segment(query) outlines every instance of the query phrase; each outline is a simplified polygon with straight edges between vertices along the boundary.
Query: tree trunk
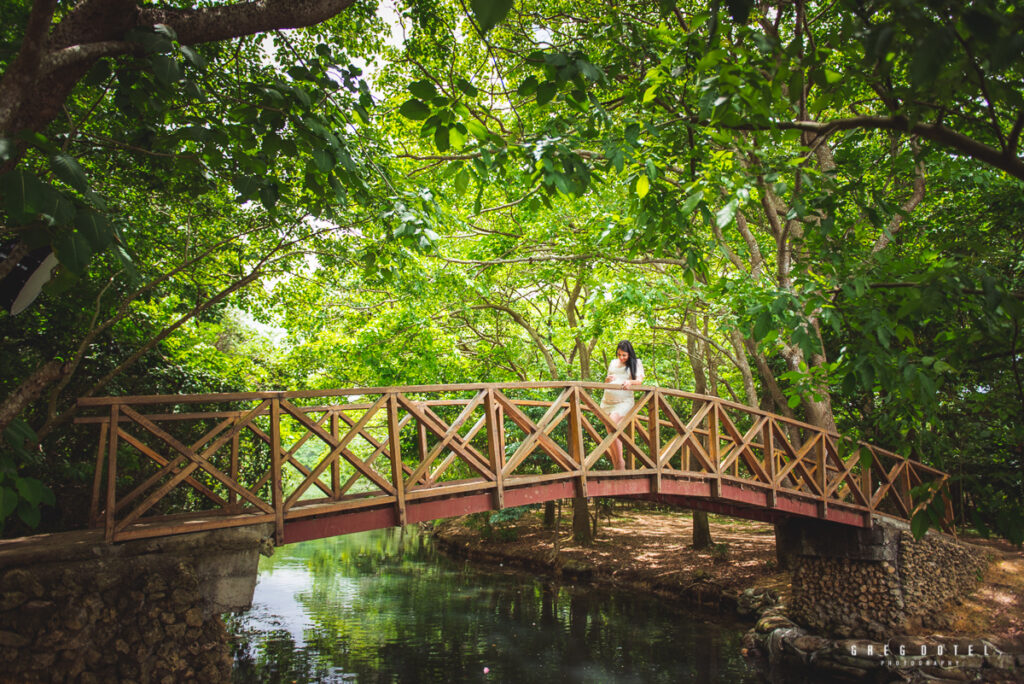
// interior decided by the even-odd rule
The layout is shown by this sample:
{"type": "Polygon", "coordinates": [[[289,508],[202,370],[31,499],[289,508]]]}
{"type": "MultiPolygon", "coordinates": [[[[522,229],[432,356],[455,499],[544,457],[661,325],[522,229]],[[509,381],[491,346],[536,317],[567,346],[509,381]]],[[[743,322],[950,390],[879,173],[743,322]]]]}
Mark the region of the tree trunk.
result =
{"type": "Polygon", "coordinates": [[[692,545],[695,550],[702,550],[710,548],[713,542],[711,536],[707,511],[693,510],[693,532],[692,545]]]}
{"type": "Polygon", "coordinates": [[[554,529],[556,520],[555,511],[555,501],[548,501],[544,503],[543,529],[554,529]]]}
{"type": "Polygon", "coordinates": [[[588,499],[578,493],[573,500],[573,538],[575,542],[581,545],[589,545],[593,540],[590,517],[588,507],[588,499]]]}
{"type": "MultiPolygon", "coordinates": [[[[707,394],[708,377],[704,367],[705,349],[705,344],[703,340],[693,335],[687,335],[687,351],[694,377],[696,394],[707,394]]],[[[712,543],[707,512],[693,509],[693,523],[692,546],[696,549],[705,549],[710,547],[712,543]]],[[[698,329],[696,317],[693,318],[692,327],[698,329]]]]}
{"type": "Polygon", "coordinates": [[[759,404],[758,393],[755,385],[751,368],[749,364],[742,334],[737,330],[733,329],[730,334],[730,337],[741,374],[743,379],[745,398],[747,404],[753,408],[757,408],[759,404]]]}
{"type": "Polygon", "coordinates": [[[0,435],[8,426],[25,408],[43,394],[48,387],[59,380],[65,370],[65,364],[56,360],[52,360],[39,368],[16,388],[0,405],[0,435]]]}
{"type": "MultiPolygon", "coordinates": [[[[94,62],[104,57],[131,54],[140,49],[139,44],[130,42],[132,28],[150,29],[156,24],[165,24],[175,31],[178,40],[183,46],[230,39],[274,30],[316,25],[346,10],[354,0],[307,0],[303,2],[240,2],[199,9],[140,7],[132,0],[94,0],[78,3],[53,26],[51,22],[57,2],[45,0],[35,4],[22,38],[21,48],[0,78],[0,136],[11,137],[18,132],[41,131],[61,112],[64,102],[94,62]]],[[[0,172],[8,170],[18,162],[26,146],[19,143],[16,153],[0,167],[0,172]]]]}

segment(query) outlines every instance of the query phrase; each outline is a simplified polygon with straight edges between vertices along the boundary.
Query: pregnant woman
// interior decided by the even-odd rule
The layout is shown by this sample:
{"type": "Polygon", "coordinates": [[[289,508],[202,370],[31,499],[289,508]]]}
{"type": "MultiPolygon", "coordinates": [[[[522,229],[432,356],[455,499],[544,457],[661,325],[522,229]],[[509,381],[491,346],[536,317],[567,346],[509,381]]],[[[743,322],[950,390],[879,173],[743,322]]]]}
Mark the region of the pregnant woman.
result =
{"type": "MultiPolygon", "coordinates": [[[[644,378],[643,365],[637,357],[633,347],[627,339],[617,344],[616,358],[610,363],[605,383],[618,384],[623,388],[605,390],[600,407],[607,412],[616,425],[626,416],[634,404],[634,393],[630,386],[641,385],[644,378]]],[[[614,468],[620,470],[625,468],[621,440],[617,439],[609,446],[609,453],[614,468]]]]}

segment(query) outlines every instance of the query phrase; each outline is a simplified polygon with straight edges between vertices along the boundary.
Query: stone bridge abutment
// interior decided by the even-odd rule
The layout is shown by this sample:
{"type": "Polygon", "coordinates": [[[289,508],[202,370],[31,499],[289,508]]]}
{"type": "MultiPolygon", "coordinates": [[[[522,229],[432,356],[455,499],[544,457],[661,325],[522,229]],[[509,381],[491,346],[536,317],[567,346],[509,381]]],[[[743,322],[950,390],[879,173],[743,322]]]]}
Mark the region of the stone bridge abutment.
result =
{"type": "Polygon", "coordinates": [[[777,553],[781,564],[791,571],[792,593],[788,613],[793,620],[818,633],[839,637],[863,637],[880,639],[913,631],[920,627],[935,629],[947,627],[946,609],[974,589],[981,579],[989,560],[984,551],[963,543],[948,535],[933,531],[916,541],[907,524],[878,516],[870,528],[855,528],[815,519],[789,517],[776,524],[777,553]]]}
{"type": "Polygon", "coordinates": [[[231,659],[221,613],[249,608],[252,599],[260,550],[271,550],[272,523],[112,544],[104,543],[102,531],[71,532],[0,542],[0,682],[95,681],[143,682],[230,681],[231,659]]]}

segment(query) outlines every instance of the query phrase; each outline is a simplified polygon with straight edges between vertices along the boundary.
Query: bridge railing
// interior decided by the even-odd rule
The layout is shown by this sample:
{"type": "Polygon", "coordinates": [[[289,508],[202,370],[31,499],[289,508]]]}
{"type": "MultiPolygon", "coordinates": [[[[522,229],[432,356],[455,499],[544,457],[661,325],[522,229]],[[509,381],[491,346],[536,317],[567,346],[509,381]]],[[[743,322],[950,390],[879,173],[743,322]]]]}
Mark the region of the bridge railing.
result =
{"type": "Polygon", "coordinates": [[[111,541],[273,521],[281,541],[287,521],[392,506],[398,523],[406,523],[409,506],[488,491],[495,508],[506,507],[506,491],[517,501],[529,500],[529,489],[567,481],[583,496],[630,492],[729,500],[750,507],[868,525],[874,513],[908,520],[928,506],[949,531],[952,518],[945,473],[874,446],[850,441],[811,425],[717,398],[656,387],[636,387],[633,409],[617,424],[601,407],[601,391],[618,386],[580,382],[439,385],[282,392],[82,398],[78,405],[97,414],[79,417],[75,422],[100,425],[90,518],[111,541]],[[614,470],[609,452],[616,441],[621,443],[626,467],[614,470]]]}

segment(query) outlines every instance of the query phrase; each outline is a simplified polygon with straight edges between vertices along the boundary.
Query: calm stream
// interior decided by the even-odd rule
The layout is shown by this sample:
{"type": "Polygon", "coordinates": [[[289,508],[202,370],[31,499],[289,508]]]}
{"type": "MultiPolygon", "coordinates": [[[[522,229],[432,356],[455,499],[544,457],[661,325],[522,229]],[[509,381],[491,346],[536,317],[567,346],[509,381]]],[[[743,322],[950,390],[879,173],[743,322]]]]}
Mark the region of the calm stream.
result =
{"type": "Polygon", "coordinates": [[[738,654],[745,625],[716,619],[645,596],[547,584],[520,574],[487,572],[437,554],[430,539],[413,527],[376,531],[280,547],[272,558],[262,558],[252,610],[226,619],[234,640],[235,682],[476,682],[762,682],[738,654]]]}

